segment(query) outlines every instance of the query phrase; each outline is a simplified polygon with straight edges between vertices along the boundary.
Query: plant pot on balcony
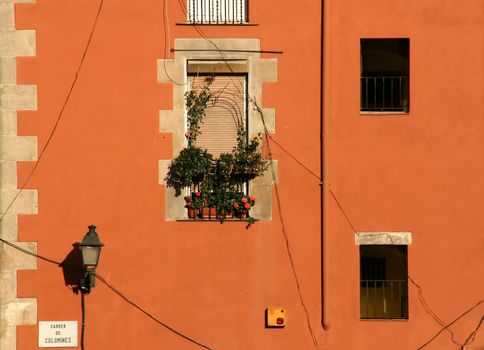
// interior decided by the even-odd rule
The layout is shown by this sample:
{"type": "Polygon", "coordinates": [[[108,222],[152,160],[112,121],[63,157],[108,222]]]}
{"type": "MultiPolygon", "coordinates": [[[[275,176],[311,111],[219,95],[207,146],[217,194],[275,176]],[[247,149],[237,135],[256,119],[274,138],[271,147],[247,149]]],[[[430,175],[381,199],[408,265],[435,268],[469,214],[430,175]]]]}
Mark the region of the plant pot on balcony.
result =
{"type": "Polygon", "coordinates": [[[247,213],[243,212],[242,213],[240,212],[236,214],[236,217],[240,219],[246,219],[247,217],[247,213]]]}
{"type": "Polygon", "coordinates": [[[199,209],[197,208],[187,208],[188,218],[193,219],[194,219],[198,216],[199,212],[199,209]]]}
{"type": "Polygon", "coordinates": [[[210,207],[203,207],[201,213],[202,218],[216,218],[217,216],[217,212],[216,208],[210,207]]]}

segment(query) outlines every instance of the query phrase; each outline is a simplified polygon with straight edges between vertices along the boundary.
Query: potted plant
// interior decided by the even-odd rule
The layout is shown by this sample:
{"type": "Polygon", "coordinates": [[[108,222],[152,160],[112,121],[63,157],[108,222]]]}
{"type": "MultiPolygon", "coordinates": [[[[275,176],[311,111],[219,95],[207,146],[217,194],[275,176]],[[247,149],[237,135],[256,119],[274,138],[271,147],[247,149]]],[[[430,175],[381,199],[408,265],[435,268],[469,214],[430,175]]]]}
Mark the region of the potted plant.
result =
{"type": "Polygon", "coordinates": [[[208,176],[213,156],[203,149],[192,146],[182,150],[178,156],[169,164],[167,175],[165,179],[166,186],[174,188],[176,197],[180,196],[184,188],[191,188],[194,190],[191,195],[185,197],[185,207],[187,208],[189,217],[194,218],[203,205],[203,197],[201,193],[201,185],[208,176]]]}
{"type": "Polygon", "coordinates": [[[245,193],[241,192],[236,192],[233,201],[233,206],[236,216],[241,219],[245,219],[249,217],[249,212],[251,208],[255,205],[256,199],[256,198],[250,195],[246,195],[245,193]]]}
{"type": "Polygon", "coordinates": [[[263,159],[260,149],[261,137],[260,135],[247,141],[246,132],[242,129],[238,131],[238,139],[237,146],[235,147],[233,152],[234,162],[232,173],[232,180],[236,185],[237,189],[241,190],[244,184],[253,179],[260,176],[265,172],[269,165],[268,161],[263,159]]]}
{"type": "Polygon", "coordinates": [[[188,213],[188,217],[193,219],[199,216],[199,213],[200,209],[203,205],[203,198],[201,192],[195,191],[197,192],[192,192],[191,195],[187,196],[184,197],[185,203],[185,208],[187,208],[188,213]]]}

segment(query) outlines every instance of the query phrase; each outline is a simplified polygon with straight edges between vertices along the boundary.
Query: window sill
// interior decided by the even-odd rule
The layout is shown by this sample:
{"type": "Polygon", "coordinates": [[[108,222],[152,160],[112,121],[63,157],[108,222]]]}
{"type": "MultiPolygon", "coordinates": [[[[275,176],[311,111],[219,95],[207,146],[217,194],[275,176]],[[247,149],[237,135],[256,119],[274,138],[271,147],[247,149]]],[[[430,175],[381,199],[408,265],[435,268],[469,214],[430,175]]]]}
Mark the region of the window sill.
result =
{"type": "Polygon", "coordinates": [[[360,115],[363,116],[383,116],[387,115],[396,116],[409,116],[410,114],[410,112],[400,111],[394,111],[396,112],[390,111],[360,111],[360,115]]]}
{"type": "Polygon", "coordinates": [[[242,26],[242,27],[246,26],[250,27],[251,26],[257,26],[260,24],[252,23],[197,23],[187,22],[185,23],[176,23],[176,25],[181,26],[238,26],[238,27],[242,26]]]}
{"type": "Polygon", "coordinates": [[[213,219],[206,218],[204,219],[177,219],[176,222],[185,222],[200,223],[204,222],[217,223],[222,223],[231,222],[235,223],[238,222],[238,223],[242,222],[246,223],[248,221],[245,219],[229,219],[231,218],[225,219],[217,219],[213,218],[213,219]]]}
{"type": "Polygon", "coordinates": [[[410,320],[407,318],[360,318],[360,321],[373,321],[388,322],[388,321],[395,322],[393,321],[400,322],[406,322],[410,320]]]}

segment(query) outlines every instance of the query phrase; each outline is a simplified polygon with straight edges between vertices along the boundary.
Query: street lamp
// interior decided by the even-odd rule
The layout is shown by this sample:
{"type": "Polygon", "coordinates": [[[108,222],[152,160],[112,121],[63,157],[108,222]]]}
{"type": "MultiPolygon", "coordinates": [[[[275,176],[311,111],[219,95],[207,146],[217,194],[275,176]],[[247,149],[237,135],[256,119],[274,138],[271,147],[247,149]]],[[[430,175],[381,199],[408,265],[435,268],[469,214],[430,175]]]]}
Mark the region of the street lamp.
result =
{"type": "Polygon", "coordinates": [[[84,278],[81,279],[80,284],[80,289],[81,293],[85,294],[89,294],[91,287],[95,287],[95,278],[92,276],[95,272],[95,268],[97,267],[100,255],[101,249],[104,246],[101,242],[95,230],[96,226],[90,224],[89,230],[86,234],[81,243],[74,244],[81,249],[82,259],[83,266],[85,270],[84,278]]]}

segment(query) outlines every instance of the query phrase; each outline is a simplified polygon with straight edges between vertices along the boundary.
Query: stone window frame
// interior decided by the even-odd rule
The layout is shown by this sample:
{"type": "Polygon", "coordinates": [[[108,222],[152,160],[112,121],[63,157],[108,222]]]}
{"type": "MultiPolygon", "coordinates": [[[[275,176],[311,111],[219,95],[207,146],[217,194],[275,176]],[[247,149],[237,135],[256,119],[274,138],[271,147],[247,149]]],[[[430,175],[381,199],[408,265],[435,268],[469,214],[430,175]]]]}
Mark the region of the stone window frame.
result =
{"type": "MultiPolygon", "coordinates": [[[[186,126],[185,93],[188,87],[187,72],[187,61],[192,60],[223,60],[233,60],[245,62],[248,84],[247,90],[250,100],[255,101],[262,110],[267,131],[271,134],[275,132],[275,109],[263,107],[262,90],[263,83],[277,83],[277,58],[261,58],[260,49],[260,40],[255,38],[243,39],[220,39],[180,38],[175,40],[174,50],[176,58],[170,59],[161,59],[157,60],[158,82],[172,84],[173,88],[173,110],[160,110],[159,118],[160,122],[160,132],[172,133],[173,139],[172,149],[173,153],[171,159],[163,159],[159,161],[159,183],[163,186],[170,162],[176,157],[186,144],[185,131],[186,126]]],[[[251,181],[251,194],[257,198],[257,203],[251,211],[251,215],[260,220],[272,220],[272,187],[275,180],[277,183],[277,160],[273,160],[272,165],[262,176],[251,181]]],[[[175,197],[173,189],[165,187],[165,221],[186,220],[183,196],[175,197]]],[[[248,112],[248,137],[251,138],[265,133],[265,128],[260,114],[249,101],[248,112]]]]}

